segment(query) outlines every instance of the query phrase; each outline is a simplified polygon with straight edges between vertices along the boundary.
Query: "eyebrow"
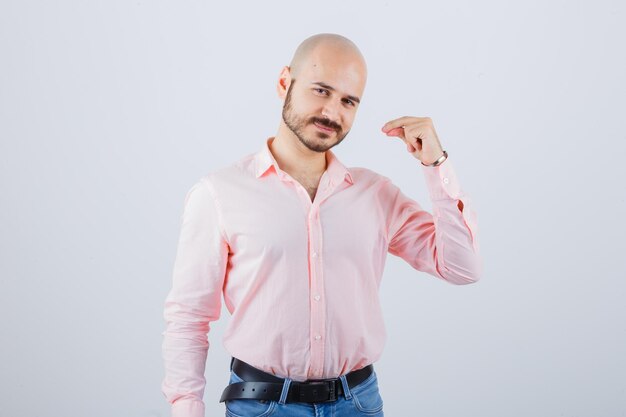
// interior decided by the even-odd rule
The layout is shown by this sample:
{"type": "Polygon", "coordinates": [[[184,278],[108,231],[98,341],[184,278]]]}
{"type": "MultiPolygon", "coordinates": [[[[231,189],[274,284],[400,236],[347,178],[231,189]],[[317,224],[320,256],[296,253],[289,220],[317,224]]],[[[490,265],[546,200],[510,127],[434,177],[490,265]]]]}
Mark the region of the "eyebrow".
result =
{"type": "MultiPolygon", "coordinates": [[[[314,82],[310,84],[313,84],[318,85],[329,90],[333,91],[337,90],[335,88],[322,82],[314,82]]],[[[347,97],[351,100],[355,102],[360,103],[360,99],[358,97],[349,95],[347,97]]]]}

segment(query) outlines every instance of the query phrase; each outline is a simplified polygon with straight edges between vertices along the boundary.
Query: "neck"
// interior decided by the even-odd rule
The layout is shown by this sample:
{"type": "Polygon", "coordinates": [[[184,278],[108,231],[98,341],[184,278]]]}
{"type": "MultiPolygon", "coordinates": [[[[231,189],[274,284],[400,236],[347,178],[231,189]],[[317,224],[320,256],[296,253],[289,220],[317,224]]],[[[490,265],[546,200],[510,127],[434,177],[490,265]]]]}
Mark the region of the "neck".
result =
{"type": "Polygon", "coordinates": [[[326,168],[326,152],[316,152],[309,149],[304,145],[300,141],[282,122],[278,132],[270,142],[269,147],[280,168],[284,171],[293,176],[305,176],[310,177],[321,176],[326,168]]]}

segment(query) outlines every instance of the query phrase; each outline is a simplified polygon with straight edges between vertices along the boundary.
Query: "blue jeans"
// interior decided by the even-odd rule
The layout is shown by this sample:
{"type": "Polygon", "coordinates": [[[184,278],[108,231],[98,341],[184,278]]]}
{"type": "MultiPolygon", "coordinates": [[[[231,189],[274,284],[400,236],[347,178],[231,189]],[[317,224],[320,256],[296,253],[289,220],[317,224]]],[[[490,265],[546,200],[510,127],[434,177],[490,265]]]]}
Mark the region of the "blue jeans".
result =
{"type": "MultiPolygon", "coordinates": [[[[368,416],[373,417],[384,417],[383,408],[383,401],[378,388],[378,382],[375,370],[368,378],[352,388],[349,388],[345,375],[340,376],[344,392],[336,401],[330,402],[314,403],[294,402],[286,403],[285,400],[291,380],[290,378],[285,378],[280,400],[263,400],[247,399],[225,400],[226,417],[315,417],[319,416],[348,417],[368,416]]],[[[244,381],[231,370],[229,384],[244,381]]]]}

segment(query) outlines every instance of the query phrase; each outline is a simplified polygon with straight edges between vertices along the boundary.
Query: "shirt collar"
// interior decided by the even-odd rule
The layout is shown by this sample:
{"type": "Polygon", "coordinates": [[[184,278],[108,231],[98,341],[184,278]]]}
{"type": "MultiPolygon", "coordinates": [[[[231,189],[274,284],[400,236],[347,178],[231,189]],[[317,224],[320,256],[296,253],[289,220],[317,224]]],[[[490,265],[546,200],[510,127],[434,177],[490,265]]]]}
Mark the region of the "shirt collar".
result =
{"type": "MultiPolygon", "coordinates": [[[[283,179],[286,173],[280,169],[280,168],[269,148],[269,144],[275,137],[269,137],[264,142],[262,147],[254,156],[256,168],[256,177],[258,178],[262,176],[273,167],[275,172],[283,179]]],[[[353,177],[347,168],[342,164],[334,153],[330,150],[326,151],[327,165],[326,169],[332,181],[338,184],[340,181],[347,180],[351,185],[353,182],[353,177]]]]}

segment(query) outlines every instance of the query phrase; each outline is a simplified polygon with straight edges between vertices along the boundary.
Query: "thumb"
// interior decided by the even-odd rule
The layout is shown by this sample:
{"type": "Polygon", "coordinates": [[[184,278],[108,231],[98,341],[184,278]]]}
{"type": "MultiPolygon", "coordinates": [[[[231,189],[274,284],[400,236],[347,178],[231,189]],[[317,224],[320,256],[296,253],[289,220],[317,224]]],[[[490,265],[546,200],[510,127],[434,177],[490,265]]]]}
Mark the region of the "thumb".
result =
{"type": "Polygon", "coordinates": [[[417,149],[406,139],[405,132],[403,127],[398,127],[392,129],[385,133],[389,136],[392,136],[401,138],[405,143],[407,147],[407,151],[411,153],[414,153],[417,149]]]}

